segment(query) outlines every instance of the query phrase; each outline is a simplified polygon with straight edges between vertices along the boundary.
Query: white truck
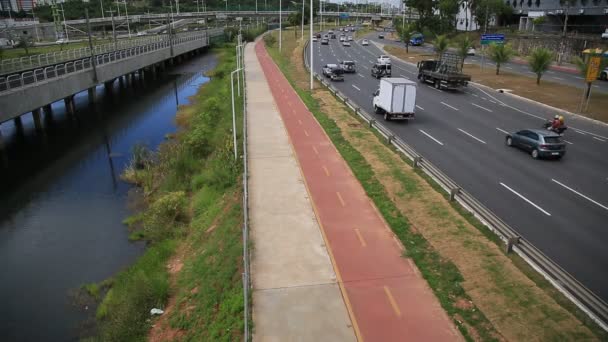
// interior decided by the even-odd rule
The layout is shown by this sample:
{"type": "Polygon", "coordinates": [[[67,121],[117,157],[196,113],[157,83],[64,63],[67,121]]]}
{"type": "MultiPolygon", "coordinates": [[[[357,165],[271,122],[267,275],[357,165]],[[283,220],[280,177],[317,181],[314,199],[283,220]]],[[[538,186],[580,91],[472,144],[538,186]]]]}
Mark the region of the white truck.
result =
{"type": "Polygon", "coordinates": [[[384,119],[387,121],[395,119],[400,120],[406,120],[413,119],[415,114],[416,100],[416,91],[417,83],[403,78],[381,78],[379,89],[374,92],[373,103],[374,112],[378,114],[384,114],[384,119]]]}

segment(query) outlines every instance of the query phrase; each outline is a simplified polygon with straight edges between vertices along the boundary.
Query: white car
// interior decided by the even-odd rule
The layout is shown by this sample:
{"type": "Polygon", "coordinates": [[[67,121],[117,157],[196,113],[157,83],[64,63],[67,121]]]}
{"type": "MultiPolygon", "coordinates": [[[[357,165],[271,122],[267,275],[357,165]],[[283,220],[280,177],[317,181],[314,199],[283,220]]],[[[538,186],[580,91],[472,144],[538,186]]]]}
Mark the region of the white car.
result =
{"type": "Polygon", "coordinates": [[[599,77],[601,80],[608,81],[608,68],[606,68],[600,73],[599,77]]]}
{"type": "Polygon", "coordinates": [[[59,39],[54,43],[59,44],[63,44],[68,43],[68,40],[66,39],[61,38],[63,39],[59,39]]]}
{"type": "Polygon", "coordinates": [[[475,56],[476,52],[475,48],[471,47],[467,50],[467,55],[470,56],[475,56]]]}
{"type": "Polygon", "coordinates": [[[313,36],[312,40],[313,42],[317,42],[318,40],[316,36],[313,36]]]}
{"type": "Polygon", "coordinates": [[[352,36],[348,36],[347,40],[349,41],[353,41],[353,37],[352,36]]]}
{"type": "Polygon", "coordinates": [[[350,48],[351,44],[351,43],[347,41],[345,41],[341,44],[344,46],[349,46],[350,48]]]}
{"type": "Polygon", "coordinates": [[[389,56],[385,55],[381,55],[377,58],[377,62],[380,64],[391,64],[391,60],[389,56]]]}
{"type": "Polygon", "coordinates": [[[341,41],[339,42],[343,42],[347,40],[346,39],[344,36],[340,36],[339,40],[341,41]]]}
{"type": "Polygon", "coordinates": [[[603,34],[602,32],[601,38],[604,39],[608,39],[608,30],[607,28],[603,34]]]}
{"type": "Polygon", "coordinates": [[[367,39],[363,39],[361,42],[362,47],[363,46],[367,46],[369,45],[369,41],[367,39]]]}
{"type": "Polygon", "coordinates": [[[135,35],[138,36],[145,36],[146,34],[146,32],[139,32],[135,35]]]}

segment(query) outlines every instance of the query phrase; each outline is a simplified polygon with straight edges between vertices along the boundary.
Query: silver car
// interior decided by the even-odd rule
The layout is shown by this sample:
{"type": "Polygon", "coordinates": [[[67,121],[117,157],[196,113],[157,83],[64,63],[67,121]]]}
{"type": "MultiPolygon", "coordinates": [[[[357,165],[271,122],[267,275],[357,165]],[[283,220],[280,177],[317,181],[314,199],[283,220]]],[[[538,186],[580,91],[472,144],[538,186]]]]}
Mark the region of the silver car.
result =
{"type": "Polygon", "coordinates": [[[534,159],[545,158],[551,158],[560,159],[566,154],[566,145],[559,134],[547,130],[531,129],[527,129],[508,134],[506,137],[506,145],[519,148],[529,152],[534,159]]]}

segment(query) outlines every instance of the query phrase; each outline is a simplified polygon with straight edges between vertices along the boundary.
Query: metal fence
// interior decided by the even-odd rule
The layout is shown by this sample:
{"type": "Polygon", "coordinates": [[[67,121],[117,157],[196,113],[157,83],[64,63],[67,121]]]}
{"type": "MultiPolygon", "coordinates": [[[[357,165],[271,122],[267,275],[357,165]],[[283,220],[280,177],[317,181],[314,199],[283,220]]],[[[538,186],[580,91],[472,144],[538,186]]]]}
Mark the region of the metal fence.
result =
{"type": "MultiPolygon", "coordinates": [[[[73,73],[92,68],[90,56],[82,59],[61,64],[59,64],[7,76],[8,77],[0,77],[0,92],[8,91],[28,85],[46,81],[50,79],[62,76],[69,73],[73,73]]],[[[180,37],[173,39],[173,42],[167,39],[154,42],[149,44],[97,55],[95,57],[95,62],[97,66],[110,63],[140,55],[154,51],[167,48],[196,40],[206,39],[206,35],[203,31],[199,33],[180,37]]]]}
{"type": "MultiPolygon", "coordinates": [[[[445,190],[450,196],[450,200],[455,201],[470,212],[501,239],[505,243],[507,252],[514,251],[521,257],[533,268],[540,273],[554,286],[604,329],[608,332],[608,305],[601,299],[523,237],[515,230],[503,221],[430,162],[424,158],[389,129],[376,120],[374,116],[366,112],[329,83],[321,76],[313,71],[315,78],[371,127],[375,129],[387,140],[388,144],[393,146],[402,154],[411,160],[414,168],[419,168],[445,190]]],[[[303,54],[306,69],[310,70],[308,58],[306,51],[308,43],[306,43],[303,54]]]]}

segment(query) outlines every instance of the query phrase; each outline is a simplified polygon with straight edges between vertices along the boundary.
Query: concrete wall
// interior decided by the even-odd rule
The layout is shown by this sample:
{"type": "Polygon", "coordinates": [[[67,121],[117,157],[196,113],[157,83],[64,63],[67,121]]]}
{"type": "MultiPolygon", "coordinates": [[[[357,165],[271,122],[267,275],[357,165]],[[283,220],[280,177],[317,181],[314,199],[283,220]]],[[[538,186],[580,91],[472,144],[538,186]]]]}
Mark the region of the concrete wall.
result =
{"type": "MultiPolygon", "coordinates": [[[[94,74],[92,69],[85,70],[69,74],[43,82],[4,92],[0,96],[0,123],[60,100],[104,82],[113,80],[118,77],[171,58],[170,47],[111,63],[97,66],[98,81],[94,81],[94,74]]],[[[174,56],[176,56],[206,46],[206,39],[201,39],[180,44],[174,47],[174,56]]]]}

